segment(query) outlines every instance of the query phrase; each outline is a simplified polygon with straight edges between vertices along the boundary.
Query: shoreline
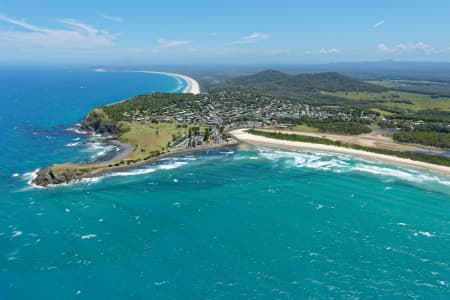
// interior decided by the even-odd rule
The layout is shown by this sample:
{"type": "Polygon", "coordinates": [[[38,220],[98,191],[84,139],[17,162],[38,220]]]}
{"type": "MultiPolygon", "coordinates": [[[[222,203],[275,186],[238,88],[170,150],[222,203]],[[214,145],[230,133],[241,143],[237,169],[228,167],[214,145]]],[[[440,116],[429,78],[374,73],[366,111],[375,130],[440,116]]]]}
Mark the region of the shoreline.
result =
{"type": "MultiPolygon", "coordinates": [[[[235,147],[239,145],[239,142],[235,141],[219,144],[213,144],[186,149],[174,150],[170,152],[164,153],[146,160],[141,161],[130,164],[110,167],[102,167],[96,170],[93,170],[75,179],[68,182],[62,183],[45,185],[45,186],[37,184],[33,182],[42,168],[39,168],[32,172],[33,174],[30,180],[27,181],[28,185],[29,185],[35,188],[39,188],[56,187],[63,186],[74,183],[81,183],[86,180],[97,178],[110,174],[122,171],[127,171],[152,164],[166,158],[173,156],[184,154],[199,152],[223,148],[231,147],[235,147]]],[[[109,160],[101,163],[106,164],[112,160],[109,160]]],[[[85,166],[91,165],[88,162],[85,166]]],[[[121,145],[127,145],[126,143],[121,145]]]]}
{"type": "MultiPolygon", "coordinates": [[[[94,169],[84,171],[80,174],[78,169],[73,169],[79,174],[73,174],[71,171],[65,172],[72,169],[66,168],[61,176],[56,176],[53,169],[56,165],[46,167],[42,169],[35,170],[31,179],[28,183],[33,186],[37,187],[41,187],[57,185],[83,181],[83,179],[88,179],[98,177],[105,174],[136,168],[148,164],[152,163],[170,155],[211,149],[236,145],[236,142],[228,143],[216,144],[201,146],[197,148],[176,150],[158,155],[145,160],[126,164],[127,165],[118,165],[112,166],[111,164],[116,161],[121,160],[126,158],[130,152],[131,146],[122,142],[117,138],[103,139],[102,144],[110,144],[119,148],[118,152],[106,160],[86,163],[78,163],[72,164],[84,168],[95,167],[94,169]],[[48,183],[38,184],[34,181],[38,179],[50,182],[59,180],[62,181],[55,184],[48,183]]],[[[184,89],[182,93],[190,93],[195,95],[200,93],[200,84],[194,79],[185,75],[173,73],[149,71],[123,71],[126,72],[134,72],[160,74],[177,78],[185,81],[187,85],[184,89]]],[[[97,72],[110,72],[109,70],[101,68],[93,70],[97,72]]],[[[106,105],[112,105],[129,100],[128,99],[123,100],[106,105]]],[[[94,132],[85,132],[91,134],[94,132]]]]}
{"type": "Polygon", "coordinates": [[[187,86],[183,91],[183,93],[190,93],[196,95],[200,94],[200,86],[198,82],[194,79],[193,78],[186,75],[175,73],[166,72],[152,71],[133,71],[136,72],[152,74],[160,74],[169,76],[174,77],[178,77],[187,82],[187,86]]]}
{"type": "Polygon", "coordinates": [[[244,132],[249,129],[236,129],[231,131],[230,130],[230,135],[237,140],[243,142],[250,144],[271,147],[276,147],[294,150],[310,150],[346,154],[368,158],[374,160],[410,166],[418,168],[430,170],[449,176],[450,174],[450,167],[444,166],[403,158],[382,154],[360,150],[329,145],[318,144],[285,140],[273,139],[244,132]]]}
{"type": "MultiPolygon", "coordinates": [[[[135,72],[140,73],[155,74],[159,74],[166,75],[168,76],[181,78],[183,80],[187,83],[187,87],[183,90],[183,93],[190,93],[196,95],[200,94],[201,92],[200,86],[197,80],[196,80],[189,76],[183,74],[167,72],[156,71],[144,70],[135,70],[133,71],[116,71],[119,72],[135,72]]],[[[96,72],[116,72],[114,71],[110,71],[107,69],[101,68],[95,69],[96,72]]]]}
{"type": "Polygon", "coordinates": [[[223,148],[230,147],[235,147],[240,143],[234,142],[231,143],[215,144],[202,146],[195,148],[184,149],[178,150],[174,150],[146,160],[127,165],[119,166],[107,169],[103,169],[95,171],[83,177],[83,179],[94,178],[102,176],[107,174],[114,173],[120,171],[126,171],[131,170],[157,162],[162,159],[182,154],[192,153],[205,151],[223,148]]]}

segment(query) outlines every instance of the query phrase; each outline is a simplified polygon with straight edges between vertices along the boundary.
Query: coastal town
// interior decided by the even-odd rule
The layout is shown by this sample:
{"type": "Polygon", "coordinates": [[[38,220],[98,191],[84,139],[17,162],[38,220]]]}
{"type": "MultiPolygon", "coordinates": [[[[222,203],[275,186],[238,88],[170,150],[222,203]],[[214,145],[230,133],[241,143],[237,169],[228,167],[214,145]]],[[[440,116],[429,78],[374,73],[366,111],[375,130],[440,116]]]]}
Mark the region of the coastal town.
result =
{"type": "MultiPolygon", "coordinates": [[[[314,106],[287,99],[281,99],[274,97],[257,95],[248,92],[232,91],[219,91],[221,92],[199,94],[194,100],[189,96],[175,103],[155,109],[134,110],[123,112],[123,119],[130,122],[151,123],[168,123],[201,124],[207,126],[222,126],[226,129],[241,127],[253,127],[288,128],[293,126],[293,124],[280,122],[283,120],[308,118],[325,119],[331,118],[346,121],[365,120],[369,123],[387,120],[375,112],[337,106],[314,106]]],[[[153,97],[159,97],[156,93],[153,97]]]]}
{"type": "MultiPolygon", "coordinates": [[[[203,93],[195,96],[187,95],[177,101],[153,109],[149,108],[141,108],[122,112],[123,120],[130,122],[149,123],[166,123],[195,124],[217,128],[213,132],[215,137],[221,128],[220,133],[236,128],[270,128],[287,129],[294,128],[297,123],[332,120],[334,122],[357,122],[368,125],[375,124],[382,128],[389,128],[393,130],[405,128],[412,130],[425,124],[436,126],[449,127],[450,125],[439,121],[428,121],[403,118],[387,118],[382,114],[374,110],[338,105],[313,105],[289,99],[263,95],[242,91],[223,90],[210,93],[203,93]]],[[[161,97],[157,94],[150,94],[149,97],[161,97]]]]}

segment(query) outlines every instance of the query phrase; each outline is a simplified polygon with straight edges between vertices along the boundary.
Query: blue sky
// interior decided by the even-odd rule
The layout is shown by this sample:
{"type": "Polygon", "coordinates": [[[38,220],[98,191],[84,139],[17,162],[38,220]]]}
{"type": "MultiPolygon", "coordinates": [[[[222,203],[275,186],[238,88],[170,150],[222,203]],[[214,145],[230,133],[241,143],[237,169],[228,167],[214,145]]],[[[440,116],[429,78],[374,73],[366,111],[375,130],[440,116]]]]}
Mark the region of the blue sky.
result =
{"type": "Polygon", "coordinates": [[[144,64],[164,64],[237,63],[241,64],[262,63],[310,63],[379,60],[450,61],[450,1],[439,0],[431,1],[410,0],[370,1],[355,0],[275,1],[232,0],[224,1],[135,1],[46,1],[0,0],[0,63],[29,63],[144,64]]]}

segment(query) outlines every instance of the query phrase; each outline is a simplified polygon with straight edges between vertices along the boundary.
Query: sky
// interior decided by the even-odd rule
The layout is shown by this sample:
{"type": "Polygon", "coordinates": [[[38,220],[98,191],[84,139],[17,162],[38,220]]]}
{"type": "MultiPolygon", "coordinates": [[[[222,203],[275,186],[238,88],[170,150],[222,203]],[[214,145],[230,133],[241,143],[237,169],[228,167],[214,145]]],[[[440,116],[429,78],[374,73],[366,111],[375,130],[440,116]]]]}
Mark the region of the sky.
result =
{"type": "Polygon", "coordinates": [[[352,0],[299,0],[257,1],[251,0],[203,1],[187,0],[146,1],[140,0],[118,1],[92,0],[64,1],[0,0],[0,64],[29,63],[56,64],[183,64],[187,65],[206,64],[318,63],[389,60],[450,62],[450,0],[423,1],[419,0],[380,0],[376,1],[352,0]]]}

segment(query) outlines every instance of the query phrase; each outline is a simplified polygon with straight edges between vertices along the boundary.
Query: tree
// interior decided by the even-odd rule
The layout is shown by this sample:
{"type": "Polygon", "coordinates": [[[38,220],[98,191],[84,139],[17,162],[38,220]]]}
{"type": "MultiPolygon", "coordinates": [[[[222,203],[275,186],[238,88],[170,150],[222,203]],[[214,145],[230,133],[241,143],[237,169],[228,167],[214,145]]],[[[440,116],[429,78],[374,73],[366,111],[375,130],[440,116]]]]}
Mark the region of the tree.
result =
{"type": "Polygon", "coordinates": [[[205,128],[204,136],[203,141],[205,141],[205,142],[209,140],[210,132],[209,133],[209,128],[205,128]]]}

